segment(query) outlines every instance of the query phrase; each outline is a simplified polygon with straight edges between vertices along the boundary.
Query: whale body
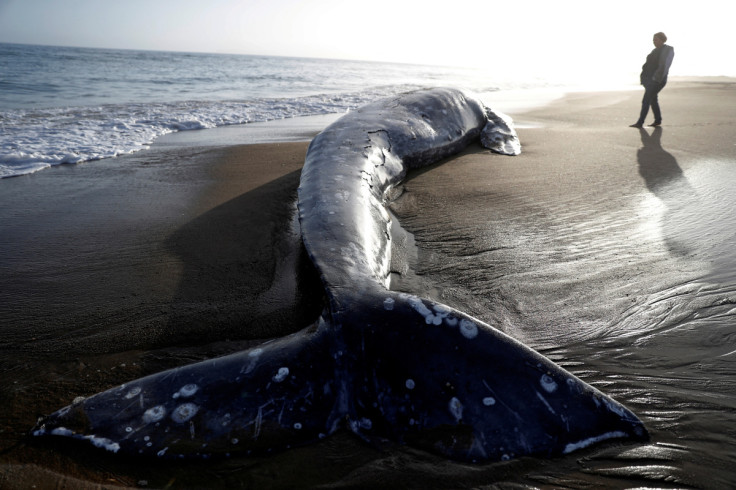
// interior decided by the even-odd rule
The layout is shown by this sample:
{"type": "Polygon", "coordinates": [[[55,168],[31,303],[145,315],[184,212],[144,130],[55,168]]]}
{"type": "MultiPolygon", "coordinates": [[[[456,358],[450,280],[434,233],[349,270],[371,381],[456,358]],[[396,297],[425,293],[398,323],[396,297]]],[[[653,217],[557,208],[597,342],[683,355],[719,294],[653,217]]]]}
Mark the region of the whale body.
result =
{"type": "Polygon", "coordinates": [[[459,151],[479,138],[495,152],[514,155],[521,149],[509,119],[485,107],[474,95],[460,90],[443,88],[417,91],[384,99],[346,114],[313,139],[307,153],[298,192],[298,212],[304,246],[320,277],[325,291],[325,307],[318,321],[297,333],[242,352],[165,371],[130,382],[76,402],[44,418],[31,433],[36,436],[63,436],[85,441],[112,452],[169,459],[221,457],[237,453],[263,454],[317,441],[345,428],[367,441],[396,441],[459,460],[475,462],[502,460],[523,456],[558,456],[609,439],[647,440],[648,434],[642,422],[624,406],[580,380],[535,351],[489,325],[448,306],[413,295],[389,290],[392,219],[386,208],[386,194],[404,178],[408,170],[433,163],[459,151]]]}

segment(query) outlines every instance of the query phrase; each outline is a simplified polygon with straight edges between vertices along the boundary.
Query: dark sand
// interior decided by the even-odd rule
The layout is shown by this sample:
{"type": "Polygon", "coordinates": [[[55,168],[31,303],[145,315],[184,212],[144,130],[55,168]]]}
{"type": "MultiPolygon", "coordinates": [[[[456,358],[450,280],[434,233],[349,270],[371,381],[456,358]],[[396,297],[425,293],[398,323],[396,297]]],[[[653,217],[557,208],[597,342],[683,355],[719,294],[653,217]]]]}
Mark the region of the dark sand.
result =
{"type": "Polygon", "coordinates": [[[182,466],[116,458],[99,451],[53,443],[30,443],[23,438],[38,418],[72,401],[155,371],[242,349],[307,326],[320,312],[321,287],[300,248],[294,214],[296,188],[307,143],[173,148],[163,146],[131,156],[46,170],[30,176],[0,180],[0,370],[0,488],[92,488],[125,486],[157,488],[235,488],[356,487],[465,488],[511,482],[533,485],[606,486],[672,484],[725,488],[736,481],[736,407],[733,403],[736,322],[728,304],[736,303],[733,194],[736,160],[736,86],[732,80],[673,81],[660,95],[666,125],[658,131],[627,128],[638,115],[641,92],[576,93],[535,112],[516,115],[524,154],[513,158],[494,155],[475,145],[457,157],[411,175],[400,198],[391,205],[405,229],[414,234],[418,249],[398,287],[436,298],[487,321],[541,351],[632,408],[652,431],[653,444],[597,449],[552,462],[533,459],[470,467],[404,447],[372,448],[343,432],[317,444],[262,458],[244,458],[182,466]],[[708,317],[726,318],[704,334],[686,321],[722,306],[708,317]],[[683,345],[681,337],[708,339],[683,345]]]}

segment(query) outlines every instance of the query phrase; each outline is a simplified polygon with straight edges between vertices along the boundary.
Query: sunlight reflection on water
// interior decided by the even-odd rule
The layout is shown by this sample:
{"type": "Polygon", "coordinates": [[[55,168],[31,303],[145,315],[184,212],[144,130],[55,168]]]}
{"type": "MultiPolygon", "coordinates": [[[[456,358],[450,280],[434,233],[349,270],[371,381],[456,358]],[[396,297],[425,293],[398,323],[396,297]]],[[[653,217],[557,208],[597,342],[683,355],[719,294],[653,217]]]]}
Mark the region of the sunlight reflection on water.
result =
{"type": "Polygon", "coordinates": [[[691,172],[686,172],[686,177],[695,190],[695,195],[688,198],[686,208],[690,209],[690,215],[675,232],[685,239],[696,243],[698,251],[704,254],[706,258],[712,262],[712,268],[709,278],[721,282],[733,281],[736,277],[736,248],[734,244],[736,237],[736,196],[733,191],[733,184],[736,180],[736,170],[732,162],[724,161],[712,161],[694,167],[691,172]]]}

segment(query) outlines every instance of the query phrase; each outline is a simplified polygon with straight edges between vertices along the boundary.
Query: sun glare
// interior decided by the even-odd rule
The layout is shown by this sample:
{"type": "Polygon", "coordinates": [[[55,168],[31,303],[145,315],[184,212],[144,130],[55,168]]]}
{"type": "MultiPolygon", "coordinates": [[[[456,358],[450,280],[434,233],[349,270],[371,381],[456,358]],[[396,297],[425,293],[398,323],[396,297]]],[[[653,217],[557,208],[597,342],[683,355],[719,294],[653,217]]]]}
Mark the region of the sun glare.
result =
{"type": "Polygon", "coordinates": [[[115,3],[78,0],[71,5],[60,0],[52,0],[39,2],[0,2],[0,42],[135,49],[210,52],[365,60],[491,68],[521,76],[566,79],[635,75],[650,49],[652,33],[665,30],[677,52],[672,75],[736,75],[736,58],[727,54],[732,17],[724,1],[701,0],[695,9],[692,2],[672,1],[664,9],[661,4],[624,0],[611,4],[578,0],[522,0],[501,3],[476,0],[456,0],[450,4],[421,2],[412,0],[375,0],[366,4],[336,0],[273,0],[268,2],[225,0],[210,3],[164,0],[153,3],[143,0],[115,3]]]}

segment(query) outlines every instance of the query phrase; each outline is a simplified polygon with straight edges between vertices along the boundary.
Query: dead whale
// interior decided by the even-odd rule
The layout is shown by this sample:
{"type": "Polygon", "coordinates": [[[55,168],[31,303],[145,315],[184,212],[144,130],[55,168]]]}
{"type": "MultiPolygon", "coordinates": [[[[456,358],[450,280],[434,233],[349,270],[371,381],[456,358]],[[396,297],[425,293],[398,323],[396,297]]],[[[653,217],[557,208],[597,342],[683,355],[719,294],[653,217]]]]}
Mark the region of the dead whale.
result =
{"type": "Polygon", "coordinates": [[[113,452],[161,458],[206,458],[237,453],[260,454],[318,441],[345,427],[367,441],[395,440],[463,461],[494,461],[529,455],[548,457],[563,454],[609,439],[646,440],[648,431],[632,412],[523,344],[480,321],[443,304],[388,289],[392,220],[385,206],[386,192],[401,182],[410,169],[428,165],[457,152],[480,138],[497,153],[517,154],[521,147],[508,119],[488,109],[473,95],[456,89],[432,89],[403,94],[373,103],[342,117],[317,136],[310,145],[300,180],[298,210],[303,243],[323,283],[326,301],[323,313],[316,323],[294,334],[246,351],[158,373],[73,403],[40,421],[32,435],[72,437],[113,452]]]}

